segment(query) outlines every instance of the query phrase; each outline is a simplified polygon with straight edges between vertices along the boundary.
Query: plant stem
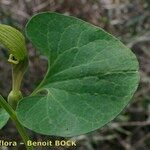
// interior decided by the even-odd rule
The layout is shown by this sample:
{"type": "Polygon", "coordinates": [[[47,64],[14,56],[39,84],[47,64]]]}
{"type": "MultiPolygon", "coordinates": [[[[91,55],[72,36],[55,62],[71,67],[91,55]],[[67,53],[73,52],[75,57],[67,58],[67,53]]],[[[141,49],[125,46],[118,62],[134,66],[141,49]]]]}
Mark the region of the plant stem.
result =
{"type": "MultiPolygon", "coordinates": [[[[7,99],[9,104],[10,104],[15,111],[17,104],[20,99],[22,99],[22,94],[20,90],[20,88],[23,77],[24,74],[28,65],[28,58],[26,57],[27,58],[23,58],[25,59],[21,61],[16,64],[13,63],[12,66],[12,89],[9,94],[7,99]]],[[[13,57],[11,53],[8,60],[8,61],[12,63],[13,62],[17,60],[13,60],[12,56],[13,57]]]]}
{"type": "Polygon", "coordinates": [[[27,140],[28,142],[29,138],[25,130],[25,129],[20,123],[17,118],[16,113],[12,108],[5,100],[0,94],[0,105],[7,111],[10,116],[10,117],[14,122],[16,126],[16,127],[18,130],[18,131],[22,138],[27,150],[33,150],[33,147],[27,145],[27,140]]]}

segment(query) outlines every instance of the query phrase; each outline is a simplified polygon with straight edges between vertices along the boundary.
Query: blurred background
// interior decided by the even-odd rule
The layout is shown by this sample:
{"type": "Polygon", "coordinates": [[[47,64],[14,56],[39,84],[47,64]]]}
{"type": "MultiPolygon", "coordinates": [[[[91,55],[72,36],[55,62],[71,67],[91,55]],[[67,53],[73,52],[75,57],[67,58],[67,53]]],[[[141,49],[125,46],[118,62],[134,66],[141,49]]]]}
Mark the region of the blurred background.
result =
{"type": "MultiPolygon", "coordinates": [[[[150,150],[150,0],[0,0],[0,23],[8,24],[17,28],[23,32],[28,19],[34,14],[44,11],[54,11],[68,15],[74,16],[101,27],[118,38],[130,48],[136,55],[140,64],[140,71],[141,79],[139,87],[130,105],[113,121],[103,128],[88,134],[72,138],[77,141],[77,146],[72,148],[64,147],[43,148],[37,147],[36,150],[72,150],[70,149],[79,150],[150,150]]],[[[47,61],[43,56],[39,56],[36,50],[29,41],[26,41],[29,53],[30,62],[29,67],[24,79],[23,86],[23,91],[24,95],[30,94],[35,87],[40,83],[47,69],[47,61]]],[[[0,92],[5,98],[11,89],[11,66],[7,63],[8,53],[1,47],[0,54],[0,92]]],[[[0,132],[0,139],[22,141],[12,122],[10,120],[7,125],[0,132]]],[[[31,137],[35,140],[43,141],[47,139],[52,140],[59,139],[58,137],[44,136],[28,131],[31,137]]],[[[0,147],[1,150],[12,150],[14,149],[23,150],[25,146],[20,146],[17,148],[0,147]]]]}

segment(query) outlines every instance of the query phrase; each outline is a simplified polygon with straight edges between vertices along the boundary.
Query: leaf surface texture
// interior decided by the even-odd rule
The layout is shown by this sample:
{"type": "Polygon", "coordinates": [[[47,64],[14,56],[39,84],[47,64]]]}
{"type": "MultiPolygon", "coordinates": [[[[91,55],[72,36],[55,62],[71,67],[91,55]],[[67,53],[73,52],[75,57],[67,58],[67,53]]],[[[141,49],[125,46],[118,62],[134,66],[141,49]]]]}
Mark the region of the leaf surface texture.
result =
{"type": "Polygon", "coordinates": [[[33,94],[23,99],[19,104],[17,110],[17,114],[20,121],[24,126],[39,133],[50,135],[65,136],[74,136],[83,134],[99,128],[109,122],[117,116],[129,102],[137,88],[139,80],[138,63],[134,54],[117,39],[100,28],[92,25],[77,18],[65,16],[60,14],[45,12],[47,13],[42,13],[35,16],[29,21],[26,27],[26,32],[27,36],[37,48],[41,54],[47,56],[49,63],[49,67],[45,77],[41,83],[33,93],[33,94]]]}

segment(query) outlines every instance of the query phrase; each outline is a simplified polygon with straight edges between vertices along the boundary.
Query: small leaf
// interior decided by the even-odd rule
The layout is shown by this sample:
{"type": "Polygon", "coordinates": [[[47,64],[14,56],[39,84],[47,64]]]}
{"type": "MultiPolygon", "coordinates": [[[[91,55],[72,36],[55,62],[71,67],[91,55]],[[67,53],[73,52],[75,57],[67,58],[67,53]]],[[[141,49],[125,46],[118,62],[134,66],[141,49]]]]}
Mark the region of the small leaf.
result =
{"type": "Polygon", "coordinates": [[[138,63],[134,54],[117,39],[100,28],[92,25],[74,17],[70,17],[55,13],[47,13],[42,13],[35,16],[30,20],[26,27],[26,33],[28,37],[38,49],[40,53],[48,57],[49,67],[45,78],[33,93],[33,94],[25,98],[20,101],[17,110],[18,118],[23,125],[28,128],[39,133],[50,135],[65,136],[73,136],[87,133],[103,126],[117,116],[129,102],[137,88],[139,80],[138,63]]]}
{"type": "MultiPolygon", "coordinates": [[[[0,129],[6,124],[9,119],[9,115],[3,108],[2,109],[0,105],[0,129]]],[[[1,97],[0,96],[0,98],[1,98],[1,97]]]]}
{"type": "MultiPolygon", "coordinates": [[[[6,110],[1,107],[1,105],[0,106],[0,129],[6,124],[9,119],[9,115],[6,111],[6,110]]],[[[2,100],[2,96],[0,94],[0,101],[2,100]]],[[[1,104],[1,102],[0,103],[1,104]]]]}

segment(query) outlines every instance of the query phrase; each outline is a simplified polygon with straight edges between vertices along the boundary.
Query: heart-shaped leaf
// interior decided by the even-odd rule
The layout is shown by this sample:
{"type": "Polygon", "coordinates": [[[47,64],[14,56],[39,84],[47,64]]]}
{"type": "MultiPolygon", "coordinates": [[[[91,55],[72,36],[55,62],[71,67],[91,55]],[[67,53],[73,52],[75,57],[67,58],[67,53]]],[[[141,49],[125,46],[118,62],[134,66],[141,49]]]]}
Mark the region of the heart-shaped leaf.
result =
{"type": "Polygon", "coordinates": [[[83,134],[99,128],[103,126],[117,116],[129,102],[137,88],[139,80],[138,63],[134,54],[117,39],[100,28],[73,17],[70,17],[55,13],[45,12],[47,13],[42,13],[35,16],[30,20],[26,27],[26,32],[27,36],[43,55],[47,56],[49,63],[49,67],[46,75],[41,83],[33,93],[33,94],[21,100],[18,106],[17,111],[18,118],[24,126],[39,133],[50,135],[65,136],[73,136],[83,134]]]}

